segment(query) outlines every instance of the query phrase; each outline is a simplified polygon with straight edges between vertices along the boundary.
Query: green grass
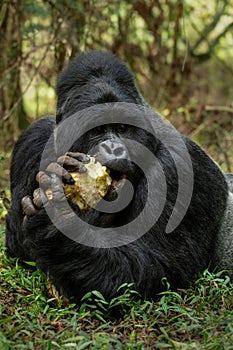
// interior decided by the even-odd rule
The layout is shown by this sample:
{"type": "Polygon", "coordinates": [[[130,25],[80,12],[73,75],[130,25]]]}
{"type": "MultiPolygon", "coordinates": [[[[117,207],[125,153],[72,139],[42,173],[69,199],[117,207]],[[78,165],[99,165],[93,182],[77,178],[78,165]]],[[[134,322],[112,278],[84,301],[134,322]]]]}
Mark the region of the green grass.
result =
{"type": "Polygon", "coordinates": [[[168,291],[160,295],[160,302],[142,301],[134,301],[133,296],[135,292],[129,288],[119,297],[107,303],[99,292],[95,291],[87,294],[80,306],[70,305],[61,299],[57,298],[50,294],[45,276],[38,270],[25,269],[15,259],[7,259],[4,252],[3,235],[3,229],[1,226],[0,269],[0,349],[6,350],[15,349],[73,349],[157,349],[221,349],[228,350],[233,349],[233,286],[227,277],[223,278],[220,274],[214,276],[207,271],[189,290],[176,292],[168,291]],[[107,316],[112,309],[117,306],[121,310],[119,320],[107,316]]]}

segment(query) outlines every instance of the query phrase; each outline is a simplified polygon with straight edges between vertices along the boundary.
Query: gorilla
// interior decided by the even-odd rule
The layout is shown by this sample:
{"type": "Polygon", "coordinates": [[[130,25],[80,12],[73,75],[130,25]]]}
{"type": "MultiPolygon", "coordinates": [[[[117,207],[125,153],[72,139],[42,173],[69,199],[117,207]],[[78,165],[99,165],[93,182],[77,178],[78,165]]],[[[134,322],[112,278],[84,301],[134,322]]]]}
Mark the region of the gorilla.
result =
{"type": "Polygon", "coordinates": [[[12,201],[6,222],[6,249],[9,256],[19,258],[23,261],[35,261],[38,267],[46,274],[57,289],[70,300],[78,303],[87,292],[97,289],[108,300],[118,295],[119,287],[124,283],[133,283],[135,290],[144,298],[155,298],[159,293],[167,288],[164,282],[165,277],[172,290],[187,288],[200,272],[208,268],[214,271],[227,270],[230,275],[233,268],[233,175],[224,175],[217,164],[193,141],[177,133],[190,158],[194,184],[182,182],[186,192],[191,190],[190,203],[176,202],[180,191],[178,164],[185,169],[184,148],[176,145],[176,138],[172,144],[173,154],[166,143],[146,127],[146,109],[158,123],[157,132],[166,129],[167,140],[173,139],[173,128],[152,111],[139,92],[132,75],[124,63],[110,53],[95,51],[77,56],[61,73],[56,86],[57,100],[56,118],[48,116],[36,121],[23,132],[14,148],[10,173],[12,201]],[[82,210],[70,200],[66,201],[61,183],[71,184],[75,182],[70,171],[85,172],[90,153],[109,168],[113,183],[102,202],[111,206],[119,199],[126,199],[129,189],[133,187],[132,195],[124,207],[111,212],[95,208],[89,211],[82,210]],[[168,233],[167,226],[172,214],[179,215],[181,210],[186,210],[180,221],[168,233]],[[73,135],[86,123],[88,127],[72,142],[73,135]],[[46,188],[52,188],[53,195],[51,202],[46,196],[46,188]],[[137,219],[147,207],[147,216],[138,223],[137,219]],[[93,244],[87,243],[86,237],[93,238],[93,244]],[[65,234],[69,228],[74,235],[65,234]],[[108,236],[107,244],[101,242],[108,236]],[[117,231],[118,241],[114,241],[117,231]],[[165,197],[161,194],[166,189],[165,197]],[[163,207],[159,212],[160,203],[163,207]],[[129,182],[131,187],[125,186],[129,182]]]}

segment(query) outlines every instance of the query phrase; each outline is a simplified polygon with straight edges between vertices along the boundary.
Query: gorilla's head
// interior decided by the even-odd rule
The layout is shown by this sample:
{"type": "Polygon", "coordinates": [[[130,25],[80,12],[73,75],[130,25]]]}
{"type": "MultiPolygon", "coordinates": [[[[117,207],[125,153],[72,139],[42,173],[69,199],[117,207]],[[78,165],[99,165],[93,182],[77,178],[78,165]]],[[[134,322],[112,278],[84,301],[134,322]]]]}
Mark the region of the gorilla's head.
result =
{"type": "Polygon", "coordinates": [[[110,176],[117,181],[124,175],[135,185],[144,172],[140,168],[147,169],[151,165],[145,153],[148,149],[152,154],[156,154],[161,141],[154,135],[151,120],[153,117],[157,118],[160,128],[163,123],[158,115],[146,107],[134,104],[122,102],[116,102],[114,103],[102,103],[76,112],[71,115],[58,124],[57,141],[58,154],[62,154],[68,150],[75,152],[80,152],[94,156],[102,164],[107,166],[111,171],[110,176]],[[139,166],[143,161],[143,167],[139,166]]]}
{"type": "Polygon", "coordinates": [[[57,106],[56,121],[58,123],[68,117],[73,113],[98,104],[113,102],[123,102],[133,103],[141,105],[146,105],[145,101],[138,91],[133,76],[124,63],[111,53],[105,52],[94,51],[87,54],[82,54],[73,59],[69,64],[62,72],[59,77],[56,88],[57,98],[57,106]]]}

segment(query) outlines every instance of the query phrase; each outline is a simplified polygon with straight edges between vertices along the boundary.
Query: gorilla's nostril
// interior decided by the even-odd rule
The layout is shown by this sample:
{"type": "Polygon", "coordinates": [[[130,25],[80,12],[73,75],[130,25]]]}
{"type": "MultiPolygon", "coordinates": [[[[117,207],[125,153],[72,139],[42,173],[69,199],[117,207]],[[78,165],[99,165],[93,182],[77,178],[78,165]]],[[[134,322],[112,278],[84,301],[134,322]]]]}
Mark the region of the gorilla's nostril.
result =
{"type": "Polygon", "coordinates": [[[111,154],[112,154],[112,150],[111,147],[110,147],[105,143],[103,143],[102,146],[103,149],[106,153],[111,154]]]}
{"type": "Polygon", "coordinates": [[[128,153],[126,148],[122,143],[122,142],[115,140],[109,140],[109,139],[100,143],[98,147],[99,147],[99,153],[106,159],[104,160],[109,159],[109,160],[115,158],[119,159],[123,159],[127,158],[128,153]]]}
{"type": "Polygon", "coordinates": [[[119,147],[114,150],[114,154],[116,157],[120,157],[124,154],[124,150],[121,148],[119,147]]]}

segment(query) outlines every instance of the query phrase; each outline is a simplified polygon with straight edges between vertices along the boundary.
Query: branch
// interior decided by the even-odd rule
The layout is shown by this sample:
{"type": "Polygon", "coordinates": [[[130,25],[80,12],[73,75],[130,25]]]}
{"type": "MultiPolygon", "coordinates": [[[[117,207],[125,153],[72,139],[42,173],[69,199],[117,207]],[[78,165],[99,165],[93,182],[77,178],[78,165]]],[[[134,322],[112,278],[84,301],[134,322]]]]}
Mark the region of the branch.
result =
{"type": "MultiPolygon", "coordinates": [[[[206,40],[206,38],[213,29],[215,29],[216,26],[220,19],[224,13],[227,3],[227,1],[225,0],[223,4],[222,10],[221,8],[218,12],[217,11],[214,17],[212,22],[208,25],[201,31],[201,35],[199,39],[196,43],[192,49],[193,53],[195,51],[202,42],[206,40]]],[[[196,31],[196,28],[195,29],[196,31]]]]}
{"type": "Polygon", "coordinates": [[[38,65],[35,69],[34,73],[29,82],[22,93],[20,97],[12,107],[7,114],[3,117],[3,121],[8,120],[11,115],[15,109],[21,102],[23,98],[23,97],[28,90],[35,76],[38,72],[46,56],[48,51],[56,38],[58,30],[59,30],[60,26],[61,25],[58,25],[57,30],[54,35],[53,37],[47,45],[44,53],[38,65]]]}
{"type": "Polygon", "coordinates": [[[1,6],[0,15],[0,28],[1,28],[3,23],[6,16],[7,8],[7,3],[3,3],[1,6]]]}

